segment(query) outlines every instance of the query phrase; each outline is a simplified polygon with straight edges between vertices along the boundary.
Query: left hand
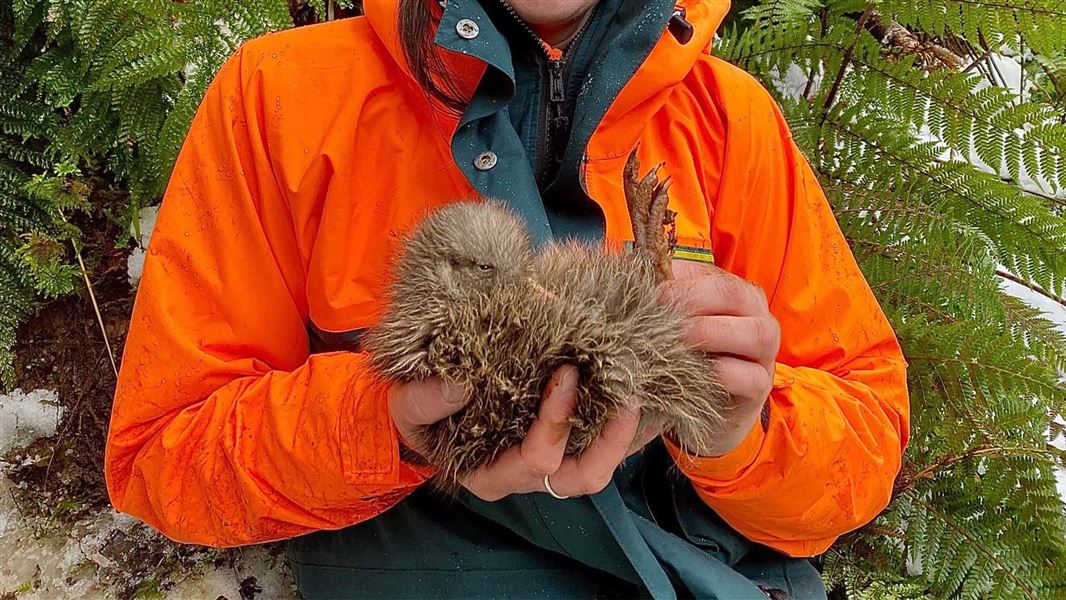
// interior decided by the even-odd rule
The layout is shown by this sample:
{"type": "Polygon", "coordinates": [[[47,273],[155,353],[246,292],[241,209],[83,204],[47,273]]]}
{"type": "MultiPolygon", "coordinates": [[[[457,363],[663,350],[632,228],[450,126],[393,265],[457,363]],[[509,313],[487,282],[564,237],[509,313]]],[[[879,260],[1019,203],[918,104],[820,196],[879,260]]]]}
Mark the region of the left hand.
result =
{"type": "Polygon", "coordinates": [[[565,455],[566,448],[572,425],[572,418],[577,405],[578,371],[572,366],[565,366],[556,370],[543,393],[538,413],[522,443],[501,453],[494,461],[476,470],[463,479],[462,485],[482,500],[495,501],[514,493],[545,492],[547,478],[555,492],[564,496],[596,494],[609,484],[618,465],[627,457],[661,434],[662,428],[659,422],[648,423],[641,429],[639,409],[625,410],[606,423],[600,435],[578,455],[565,455]]]}
{"type": "Polygon", "coordinates": [[[769,310],[767,299],[761,288],[716,267],[695,262],[674,260],[672,265],[675,279],[662,283],[660,290],[664,298],[677,304],[686,317],[682,327],[682,338],[695,349],[716,355],[715,366],[721,382],[732,397],[732,409],[727,414],[727,423],[717,445],[707,453],[711,456],[720,456],[736,448],[750,432],[758,419],[771,390],[775,368],[775,360],[780,344],[780,326],[769,310]]]}

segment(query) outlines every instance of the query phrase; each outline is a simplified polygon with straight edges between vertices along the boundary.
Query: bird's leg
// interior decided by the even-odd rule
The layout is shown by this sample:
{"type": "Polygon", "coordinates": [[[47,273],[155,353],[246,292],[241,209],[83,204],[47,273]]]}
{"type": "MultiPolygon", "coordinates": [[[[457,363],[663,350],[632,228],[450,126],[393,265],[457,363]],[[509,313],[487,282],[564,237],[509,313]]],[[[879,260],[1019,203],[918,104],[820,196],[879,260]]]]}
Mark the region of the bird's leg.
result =
{"type": "Polygon", "coordinates": [[[662,280],[672,279],[671,257],[673,249],[676,244],[676,213],[668,209],[668,191],[670,184],[669,178],[659,181],[659,172],[663,166],[662,162],[641,178],[640,173],[640,163],[637,155],[638,145],[628,157],[623,174],[623,186],[634,235],[634,251],[649,253],[658,274],[662,280]]]}
{"type": "Polygon", "coordinates": [[[647,220],[647,238],[656,268],[662,280],[672,279],[672,254],[677,242],[676,227],[676,212],[668,209],[668,191],[672,182],[668,177],[656,185],[647,220]]]}
{"type": "Polygon", "coordinates": [[[629,156],[625,165],[623,176],[623,187],[634,236],[634,251],[639,252],[645,250],[647,246],[646,234],[648,210],[650,206],[652,189],[649,183],[650,174],[641,180],[640,173],[640,163],[637,157],[637,148],[629,156]]]}

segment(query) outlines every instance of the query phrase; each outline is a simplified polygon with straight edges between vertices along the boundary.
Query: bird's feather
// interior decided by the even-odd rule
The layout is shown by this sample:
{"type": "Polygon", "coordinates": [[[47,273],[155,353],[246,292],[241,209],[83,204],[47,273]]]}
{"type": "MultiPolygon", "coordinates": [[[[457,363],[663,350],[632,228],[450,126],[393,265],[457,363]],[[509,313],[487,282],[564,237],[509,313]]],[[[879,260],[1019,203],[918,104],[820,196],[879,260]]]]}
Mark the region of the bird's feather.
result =
{"type": "Polygon", "coordinates": [[[464,387],[468,403],[458,413],[423,429],[424,457],[438,469],[446,487],[520,443],[537,415],[542,392],[553,371],[566,363],[578,367],[580,382],[568,453],[579,453],[598,436],[607,422],[625,408],[640,408],[643,420],[661,419],[669,435],[685,449],[697,452],[709,445],[720,425],[729,397],[714,375],[713,358],[686,347],[680,337],[681,312],[659,299],[654,258],[641,253],[619,254],[576,242],[554,243],[534,254],[520,219],[496,202],[474,202],[451,205],[429,216],[407,241],[390,292],[390,308],[366,339],[373,367],[386,381],[407,382],[436,376],[464,387]]]}

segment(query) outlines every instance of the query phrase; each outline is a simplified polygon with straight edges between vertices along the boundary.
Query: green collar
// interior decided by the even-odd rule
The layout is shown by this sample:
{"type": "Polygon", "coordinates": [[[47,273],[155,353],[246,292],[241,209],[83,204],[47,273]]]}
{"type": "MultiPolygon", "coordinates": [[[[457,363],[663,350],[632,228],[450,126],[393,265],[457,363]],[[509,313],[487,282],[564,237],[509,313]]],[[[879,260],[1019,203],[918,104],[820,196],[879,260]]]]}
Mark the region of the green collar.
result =
{"type": "Polygon", "coordinates": [[[673,11],[673,0],[602,0],[603,40],[587,54],[587,76],[580,86],[580,97],[574,109],[570,138],[556,180],[548,189],[548,203],[538,188],[533,169],[534,161],[512,123],[509,112],[516,95],[516,72],[510,46],[481,3],[501,0],[448,0],[434,40],[439,47],[477,58],[488,66],[461,118],[451,141],[453,158],[470,183],[482,196],[503,201],[524,219],[535,244],[542,244],[556,237],[571,236],[586,239],[603,238],[603,217],[597,206],[583,191],[579,178],[580,165],[590,137],[618,94],[647,57],[665,29],[673,11]]]}

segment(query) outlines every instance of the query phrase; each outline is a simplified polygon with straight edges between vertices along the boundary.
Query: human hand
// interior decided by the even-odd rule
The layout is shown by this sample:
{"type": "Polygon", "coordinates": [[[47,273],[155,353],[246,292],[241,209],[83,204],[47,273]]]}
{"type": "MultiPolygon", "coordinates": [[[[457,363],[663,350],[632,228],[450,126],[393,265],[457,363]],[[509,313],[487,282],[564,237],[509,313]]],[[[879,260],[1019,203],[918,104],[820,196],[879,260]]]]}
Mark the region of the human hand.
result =
{"type": "Polygon", "coordinates": [[[732,408],[726,414],[727,421],[717,444],[705,453],[710,456],[720,456],[736,448],[754,427],[772,388],[776,356],[780,346],[780,327],[770,311],[764,292],[757,286],[715,267],[690,261],[673,261],[673,270],[675,278],[663,283],[660,290],[664,298],[678,305],[685,317],[682,327],[682,338],[694,349],[716,355],[715,366],[719,379],[731,396],[732,408]]]}
{"type": "MultiPolygon", "coordinates": [[[[565,451],[571,428],[570,419],[574,412],[577,398],[578,371],[570,365],[556,370],[544,391],[537,418],[521,444],[505,451],[491,463],[473,472],[461,482],[472,494],[486,501],[494,501],[515,493],[546,492],[545,479],[549,478],[552,489],[561,496],[575,496],[597,493],[609,484],[616,468],[628,455],[638,450],[661,433],[662,427],[657,423],[649,423],[638,433],[639,411],[624,412],[606,424],[600,436],[578,456],[566,456],[565,451]]],[[[415,452],[420,452],[419,428],[451,415],[462,408],[462,391],[433,378],[426,381],[393,386],[389,399],[394,422],[405,444],[415,452]]]]}
{"type": "Polygon", "coordinates": [[[424,456],[424,449],[419,431],[426,426],[451,416],[465,407],[463,390],[458,386],[447,383],[437,377],[424,380],[407,383],[396,383],[389,388],[388,395],[389,412],[399,435],[401,445],[419,456],[424,456]]]}

